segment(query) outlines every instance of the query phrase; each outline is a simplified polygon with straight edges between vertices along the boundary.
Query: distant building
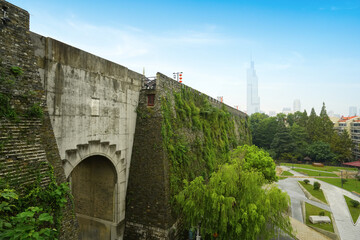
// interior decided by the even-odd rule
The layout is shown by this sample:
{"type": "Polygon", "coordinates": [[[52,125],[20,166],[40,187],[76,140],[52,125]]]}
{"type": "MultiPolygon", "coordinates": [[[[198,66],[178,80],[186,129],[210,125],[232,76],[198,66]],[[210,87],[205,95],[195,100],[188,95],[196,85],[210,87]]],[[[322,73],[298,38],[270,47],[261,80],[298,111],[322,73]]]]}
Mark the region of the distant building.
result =
{"type": "Polygon", "coordinates": [[[247,114],[250,115],[257,112],[260,112],[260,99],[258,95],[258,80],[255,69],[254,68],[254,63],[255,62],[251,61],[251,65],[249,69],[247,69],[247,114]]]}
{"type": "Polygon", "coordinates": [[[287,114],[291,113],[291,108],[289,107],[284,107],[282,111],[282,113],[287,114]]]}
{"type": "Polygon", "coordinates": [[[334,123],[332,124],[336,124],[340,119],[339,117],[333,116],[329,116],[329,119],[334,123]]]}
{"type": "Polygon", "coordinates": [[[354,116],[358,115],[357,114],[357,107],[355,106],[350,106],[349,109],[349,117],[354,116]]]}
{"type": "Polygon", "coordinates": [[[360,117],[358,116],[352,116],[348,117],[342,117],[334,124],[334,128],[339,132],[337,133],[341,133],[346,130],[349,134],[351,139],[355,146],[353,150],[353,154],[355,158],[356,159],[360,159],[360,147],[359,149],[360,143],[360,117]]]}
{"type": "Polygon", "coordinates": [[[276,112],[274,111],[269,111],[269,116],[272,117],[276,116],[276,112]]]}
{"type": "Polygon", "coordinates": [[[293,110],[294,112],[301,111],[301,103],[299,99],[295,99],[293,103],[293,110]]]}

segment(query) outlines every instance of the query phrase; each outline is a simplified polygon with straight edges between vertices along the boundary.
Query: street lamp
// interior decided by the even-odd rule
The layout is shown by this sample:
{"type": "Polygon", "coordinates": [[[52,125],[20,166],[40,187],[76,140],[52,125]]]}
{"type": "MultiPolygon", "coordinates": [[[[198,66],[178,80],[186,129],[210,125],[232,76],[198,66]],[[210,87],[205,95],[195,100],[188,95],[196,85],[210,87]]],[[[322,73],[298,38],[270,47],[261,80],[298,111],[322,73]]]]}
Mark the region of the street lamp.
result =
{"type": "Polygon", "coordinates": [[[182,78],[183,72],[174,72],[173,75],[174,80],[178,81],[178,82],[182,83],[182,78]]]}

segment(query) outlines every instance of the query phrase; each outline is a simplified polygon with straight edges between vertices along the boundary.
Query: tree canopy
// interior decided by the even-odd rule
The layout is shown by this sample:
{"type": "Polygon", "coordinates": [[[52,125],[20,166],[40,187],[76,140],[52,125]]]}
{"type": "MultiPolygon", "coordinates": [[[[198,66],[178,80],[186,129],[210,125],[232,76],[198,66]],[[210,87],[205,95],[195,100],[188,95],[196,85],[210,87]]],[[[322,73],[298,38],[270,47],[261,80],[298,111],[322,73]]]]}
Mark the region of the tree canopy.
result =
{"type": "Polygon", "coordinates": [[[270,117],[264,114],[253,114],[250,118],[253,139],[253,143],[257,146],[263,148],[269,152],[271,156],[277,159],[287,161],[303,160],[307,156],[316,161],[331,163],[339,163],[351,161],[353,157],[351,151],[354,146],[351,141],[349,135],[346,131],[340,134],[335,131],[333,124],[327,114],[324,102],[319,117],[313,107],[309,116],[306,111],[302,112],[289,113],[288,115],[281,113],[274,117],[270,117]],[[319,149],[320,153],[314,153],[315,149],[319,149]]]}
{"type": "Polygon", "coordinates": [[[185,181],[185,188],[175,197],[178,203],[187,225],[190,227],[201,225],[201,232],[202,236],[207,236],[218,235],[218,239],[269,239],[275,236],[278,230],[281,229],[286,232],[291,232],[291,226],[288,218],[285,214],[288,208],[290,202],[287,194],[282,192],[276,185],[268,183],[276,179],[275,172],[275,165],[269,154],[255,146],[244,146],[238,148],[233,152],[231,162],[223,165],[206,180],[201,176],[196,178],[190,182],[185,181]],[[265,163],[260,163],[263,159],[265,163]]]}

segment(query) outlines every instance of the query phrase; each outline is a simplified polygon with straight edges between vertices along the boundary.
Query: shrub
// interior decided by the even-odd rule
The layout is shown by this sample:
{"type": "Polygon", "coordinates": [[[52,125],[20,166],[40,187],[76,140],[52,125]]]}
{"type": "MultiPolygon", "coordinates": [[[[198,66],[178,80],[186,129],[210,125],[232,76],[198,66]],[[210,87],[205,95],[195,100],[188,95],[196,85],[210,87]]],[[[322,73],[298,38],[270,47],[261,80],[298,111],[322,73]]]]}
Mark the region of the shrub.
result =
{"type": "Polygon", "coordinates": [[[321,184],[319,182],[315,181],[313,186],[315,187],[312,189],[316,190],[320,190],[320,188],[321,184]]]}
{"type": "Polygon", "coordinates": [[[309,184],[310,181],[307,179],[306,179],[302,181],[306,184],[309,184]]]}
{"type": "Polygon", "coordinates": [[[353,207],[357,208],[359,206],[360,202],[356,200],[351,199],[350,202],[351,203],[353,207]]]}
{"type": "Polygon", "coordinates": [[[319,212],[319,216],[325,216],[325,212],[324,211],[320,211],[322,212],[319,212]]]}
{"type": "Polygon", "coordinates": [[[342,184],[344,184],[349,181],[346,179],[341,179],[342,184]]]}

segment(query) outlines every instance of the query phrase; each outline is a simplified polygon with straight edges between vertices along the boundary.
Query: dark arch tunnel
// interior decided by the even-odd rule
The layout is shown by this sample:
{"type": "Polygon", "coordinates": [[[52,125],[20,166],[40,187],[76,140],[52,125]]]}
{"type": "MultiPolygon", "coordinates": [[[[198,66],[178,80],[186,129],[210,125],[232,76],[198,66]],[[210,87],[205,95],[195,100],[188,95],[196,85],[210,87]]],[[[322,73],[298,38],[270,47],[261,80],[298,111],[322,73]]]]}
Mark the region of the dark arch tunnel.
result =
{"type": "Polygon", "coordinates": [[[112,224],[115,220],[115,199],[116,193],[115,188],[117,180],[117,175],[115,167],[109,159],[103,156],[95,155],[85,159],[75,167],[71,174],[71,179],[72,193],[74,197],[75,208],[80,228],[80,239],[86,240],[111,239],[111,228],[112,224]]]}

